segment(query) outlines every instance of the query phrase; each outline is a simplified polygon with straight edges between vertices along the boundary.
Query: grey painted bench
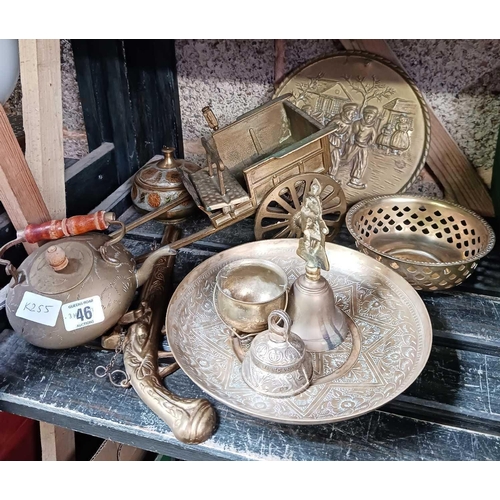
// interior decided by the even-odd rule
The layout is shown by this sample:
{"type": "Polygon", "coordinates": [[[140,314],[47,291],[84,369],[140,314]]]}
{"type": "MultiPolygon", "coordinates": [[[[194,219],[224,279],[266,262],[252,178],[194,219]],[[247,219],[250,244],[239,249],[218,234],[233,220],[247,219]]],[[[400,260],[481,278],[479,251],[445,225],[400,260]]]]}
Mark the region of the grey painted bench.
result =
{"type": "MultiPolygon", "coordinates": [[[[406,392],[379,410],[355,419],[330,425],[308,426],[280,425],[256,419],[237,412],[211,399],[218,413],[218,428],[213,437],[202,445],[190,446],[178,442],[165,423],[145,406],[132,389],[120,389],[94,375],[95,366],[107,364],[113,353],[90,346],[61,351],[48,351],[31,346],[9,329],[0,332],[0,409],[100,437],[109,439],[182,459],[209,460],[500,460],[500,297],[500,251],[495,251],[480,264],[475,274],[460,287],[448,292],[422,295],[432,320],[434,332],[433,349],[428,364],[419,378],[406,392]]],[[[253,221],[248,219],[178,252],[173,280],[177,285],[191,269],[215,253],[253,239],[253,221]]],[[[160,240],[163,226],[155,221],[133,230],[127,237],[126,246],[137,255],[149,250],[154,242],[160,240]]],[[[179,370],[164,381],[172,391],[184,396],[208,397],[179,370]]],[[[182,225],[184,236],[203,227],[209,222],[200,215],[182,225]]],[[[335,243],[354,247],[352,238],[343,230],[335,243]]],[[[137,216],[133,208],[129,208],[120,217],[127,222],[137,216]]],[[[126,189],[110,201],[123,204],[126,189]]]]}

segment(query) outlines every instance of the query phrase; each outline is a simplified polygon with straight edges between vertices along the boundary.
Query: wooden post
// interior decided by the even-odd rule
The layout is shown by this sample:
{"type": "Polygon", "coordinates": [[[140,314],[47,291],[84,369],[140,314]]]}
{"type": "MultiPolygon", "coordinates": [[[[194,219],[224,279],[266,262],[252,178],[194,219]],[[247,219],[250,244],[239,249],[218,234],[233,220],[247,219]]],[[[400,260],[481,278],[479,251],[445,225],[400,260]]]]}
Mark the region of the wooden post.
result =
{"type": "MultiPolygon", "coordinates": [[[[494,216],[494,210],[492,200],[487,188],[472,165],[437,117],[428,103],[427,104],[430,116],[431,136],[430,146],[427,163],[442,185],[445,191],[445,197],[450,198],[462,205],[469,208],[482,215],[488,217],[494,216]]],[[[347,40],[340,40],[347,50],[364,50],[381,56],[391,61],[397,65],[403,67],[399,60],[385,40],[376,39],[372,40],[358,39],[351,39],[347,40]]]]}
{"type": "Polygon", "coordinates": [[[52,425],[44,422],[40,422],[40,433],[42,457],[42,461],[70,461],[75,459],[75,436],[72,430],[52,425]]]}
{"type": "MultiPolygon", "coordinates": [[[[7,117],[0,104],[0,200],[16,230],[24,229],[30,223],[40,223],[51,219],[50,215],[26,161],[7,117]]],[[[25,243],[25,248],[29,252],[38,246],[25,243]]]]}
{"type": "Polygon", "coordinates": [[[26,159],[44,199],[52,219],[60,219],[66,217],[63,140],[62,111],[61,71],[60,62],[60,40],[20,39],[19,43],[21,80],[23,96],[22,100],[24,125],[26,145],[26,159]]]}

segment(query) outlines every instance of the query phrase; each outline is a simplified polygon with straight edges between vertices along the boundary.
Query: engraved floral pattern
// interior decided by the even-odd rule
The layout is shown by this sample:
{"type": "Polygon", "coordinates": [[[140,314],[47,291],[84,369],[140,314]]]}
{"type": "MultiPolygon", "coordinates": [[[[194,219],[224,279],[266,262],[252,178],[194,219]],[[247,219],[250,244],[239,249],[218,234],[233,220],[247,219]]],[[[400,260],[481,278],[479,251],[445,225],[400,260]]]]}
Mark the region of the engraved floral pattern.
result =
{"type": "MultiPolygon", "coordinates": [[[[240,255],[228,251],[209,259],[193,271],[186,286],[181,284],[171,300],[167,322],[168,340],[178,362],[191,379],[216,398],[240,411],[271,420],[290,423],[313,423],[330,422],[354,417],[372,410],[385,403],[407,388],[420,373],[428,357],[431,341],[431,331],[429,319],[417,293],[393,272],[373,267],[372,260],[355,251],[335,245],[327,245],[332,270],[324,274],[337,295],[337,303],[358,324],[362,337],[362,347],[358,361],[346,375],[327,383],[313,385],[299,395],[282,399],[267,397],[252,391],[242,380],[240,363],[232,351],[228,330],[219,319],[212,305],[214,279],[219,269],[230,261],[248,255],[273,261],[282,267],[288,275],[290,284],[303,270],[303,263],[295,253],[296,247],[290,240],[276,240],[271,247],[268,242],[256,242],[240,247],[240,255]]],[[[349,336],[339,348],[322,356],[321,363],[314,363],[321,368],[321,376],[330,373],[343,363],[349,354],[351,342],[349,336]]]]}
{"type": "Polygon", "coordinates": [[[160,196],[156,193],[150,193],[148,196],[148,203],[151,207],[156,208],[160,206],[161,200],[160,196]]]}

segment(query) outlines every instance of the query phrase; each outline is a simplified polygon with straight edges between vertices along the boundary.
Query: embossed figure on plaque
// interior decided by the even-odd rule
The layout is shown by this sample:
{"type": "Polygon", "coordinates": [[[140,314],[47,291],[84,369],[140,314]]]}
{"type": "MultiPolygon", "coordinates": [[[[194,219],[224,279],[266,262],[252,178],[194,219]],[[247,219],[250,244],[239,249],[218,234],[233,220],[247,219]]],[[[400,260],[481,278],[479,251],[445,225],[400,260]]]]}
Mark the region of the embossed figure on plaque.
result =
{"type": "Polygon", "coordinates": [[[350,137],[353,123],[358,111],[358,106],[353,103],[348,103],[343,105],[342,112],[334,116],[331,122],[328,124],[329,126],[334,124],[338,127],[333,131],[329,137],[330,143],[332,166],[329,173],[332,177],[336,179],[341,159],[345,151],[345,147],[350,137]]]}
{"type": "Polygon", "coordinates": [[[394,126],[390,123],[386,123],[381,129],[381,131],[376,140],[377,147],[383,152],[387,154],[391,152],[390,148],[391,138],[394,131],[394,126]]]}
{"type": "Polygon", "coordinates": [[[410,138],[409,133],[411,130],[410,125],[410,121],[406,115],[402,115],[398,120],[395,126],[395,132],[391,135],[390,145],[391,149],[396,152],[396,154],[400,155],[410,147],[410,138]]]}
{"type": "Polygon", "coordinates": [[[430,124],[426,105],[418,89],[402,70],[384,58],[366,52],[347,51],[313,60],[297,70],[282,83],[276,92],[277,97],[291,92],[290,100],[305,112],[326,126],[336,125],[329,136],[332,165],[328,174],[342,185],[348,205],[370,196],[402,192],[413,182],[424,165],[430,142],[430,124]]]}
{"type": "Polygon", "coordinates": [[[362,112],[362,116],[359,120],[355,122],[353,126],[349,144],[346,151],[346,163],[352,162],[352,168],[350,174],[350,179],[347,185],[356,189],[363,189],[367,186],[361,181],[368,165],[368,149],[375,141],[377,135],[376,126],[376,119],[378,115],[378,109],[374,106],[366,106],[362,112]]]}

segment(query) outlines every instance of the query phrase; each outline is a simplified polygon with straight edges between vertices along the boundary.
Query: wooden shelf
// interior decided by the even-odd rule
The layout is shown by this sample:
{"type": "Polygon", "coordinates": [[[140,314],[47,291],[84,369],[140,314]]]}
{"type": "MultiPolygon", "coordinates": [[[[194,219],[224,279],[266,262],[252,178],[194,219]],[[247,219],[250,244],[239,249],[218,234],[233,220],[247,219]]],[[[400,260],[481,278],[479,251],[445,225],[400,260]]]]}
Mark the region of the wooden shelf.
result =
{"type": "MultiPolygon", "coordinates": [[[[482,260],[474,275],[462,285],[448,292],[421,294],[430,314],[434,331],[434,347],[424,372],[406,392],[379,410],[358,418],[333,425],[305,426],[280,425],[249,417],[232,410],[210,398],[218,413],[219,427],[213,438],[201,445],[187,446],[177,441],[165,423],[144,405],[134,391],[115,388],[105,379],[95,378],[95,366],[106,364],[114,353],[83,347],[62,351],[52,351],[34,348],[8,329],[0,333],[0,409],[48,422],[78,431],[182,459],[203,460],[262,460],[277,459],[316,460],[500,460],[500,396],[494,392],[500,372],[500,332],[497,326],[497,312],[500,306],[500,253],[498,249],[482,260]],[[25,364],[25,359],[36,359],[36,363],[25,364]]],[[[174,271],[174,281],[177,285],[188,272],[205,259],[232,246],[253,240],[253,219],[248,219],[179,251],[174,271]]],[[[136,255],[150,250],[152,245],[161,238],[164,226],[155,220],[133,230],[125,240],[126,247],[136,255]]],[[[166,379],[167,386],[176,393],[190,397],[208,397],[180,371],[166,379]]],[[[126,184],[109,197],[100,208],[123,210],[127,192],[126,184]]],[[[209,224],[208,218],[201,214],[182,224],[183,233],[187,235],[209,224]]],[[[352,239],[344,228],[335,242],[354,248],[352,239]]],[[[122,212],[121,220],[128,222],[140,216],[133,207],[122,212]]]]}

